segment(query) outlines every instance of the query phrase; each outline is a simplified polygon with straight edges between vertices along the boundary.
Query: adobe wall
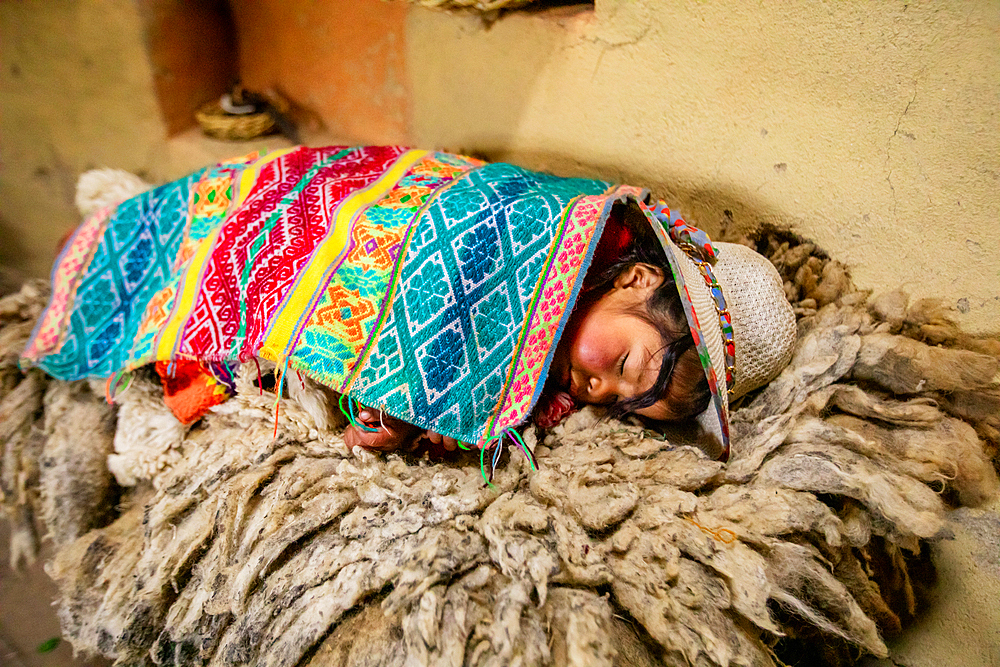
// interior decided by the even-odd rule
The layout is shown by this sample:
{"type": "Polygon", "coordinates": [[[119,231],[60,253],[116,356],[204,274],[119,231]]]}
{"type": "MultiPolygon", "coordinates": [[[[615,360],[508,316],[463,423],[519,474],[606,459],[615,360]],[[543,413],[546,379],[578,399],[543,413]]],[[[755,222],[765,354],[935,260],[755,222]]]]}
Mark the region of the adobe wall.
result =
{"type": "MultiPolygon", "coordinates": [[[[849,266],[858,285],[878,291],[903,285],[916,296],[944,296],[973,332],[1000,331],[1000,4],[992,0],[863,3],[623,0],[598,0],[594,9],[564,8],[506,15],[491,25],[468,13],[445,13],[383,0],[233,0],[232,55],[247,85],[281,91],[295,104],[308,143],[402,143],[472,152],[566,175],[587,174],[649,187],[696,223],[716,232],[725,221],[747,230],[768,222],[808,236],[849,266]]],[[[89,166],[121,166],[158,182],[257,145],[282,145],[280,138],[240,146],[204,139],[195,130],[180,134],[187,110],[220,85],[226,67],[207,73],[206,64],[223,60],[204,45],[221,34],[211,22],[175,20],[201,3],[148,0],[133,3],[92,1],[0,3],[0,211],[0,261],[39,276],[47,273],[56,240],[77,220],[71,204],[76,176],[89,166]]]]}
{"type": "MultiPolygon", "coordinates": [[[[233,0],[233,53],[215,53],[208,41],[218,28],[160,11],[199,5],[197,1],[28,0],[0,3],[0,265],[46,276],[58,240],[78,219],[72,204],[76,177],[88,167],[118,166],[160,183],[213,160],[284,142],[280,137],[239,144],[213,141],[185,128],[191,108],[213,93],[234,61],[248,85],[281,90],[297,106],[308,143],[394,142],[472,152],[566,175],[584,174],[645,185],[712,232],[728,221],[744,229],[771,222],[809,237],[850,266],[858,285],[880,291],[904,285],[916,296],[946,297],[971,331],[1000,331],[1000,4],[994,0],[750,3],[739,0],[598,0],[593,10],[569,8],[506,16],[489,26],[469,14],[446,14],[384,0],[233,0]]],[[[993,615],[998,586],[994,529],[986,540],[962,534],[936,551],[945,582],[935,611],[896,648],[901,664],[981,664],[998,646],[993,615]]]]}
{"type": "Polygon", "coordinates": [[[879,291],[903,285],[915,296],[941,296],[957,308],[965,325],[979,331],[1000,331],[1000,3],[987,0],[963,2],[820,2],[770,3],[631,0],[597,0],[595,11],[506,16],[486,30],[477,19],[416,10],[410,13],[407,44],[413,94],[413,137],[418,144],[462,149],[565,174],[597,174],[649,187],[707,230],[716,230],[728,216],[742,229],[770,223],[795,230],[850,266],[857,285],[879,291]]]}
{"type": "Polygon", "coordinates": [[[84,3],[4,2],[0,4],[0,220],[0,262],[34,275],[47,275],[58,240],[76,218],[72,205],[78,173],[90,167],[109,165],[131,170],[145,170],[144,159],[165,134],[152,81],[152,71],[141,36],[141,20],[130,4],[84,3]]]}

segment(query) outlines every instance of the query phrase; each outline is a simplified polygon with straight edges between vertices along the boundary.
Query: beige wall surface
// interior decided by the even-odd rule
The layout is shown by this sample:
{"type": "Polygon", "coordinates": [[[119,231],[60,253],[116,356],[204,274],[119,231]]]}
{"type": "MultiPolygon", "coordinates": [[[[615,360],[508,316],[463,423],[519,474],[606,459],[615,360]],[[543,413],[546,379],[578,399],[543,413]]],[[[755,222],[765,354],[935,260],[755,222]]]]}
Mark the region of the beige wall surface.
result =
{"type": "Polygon", "coordinates": [[[915,296],[945,296],[967,327],[980,332],[1000,330],[1000,4],[994,0],[939,2],[793,2],[597,0],[595,10],[507,15],[489,27],[473,16],[413,10],[408,25],[408,61],[413,94],[412,131],[415,144],[469,151],[567,175],[588,174],[645,186],[711,233],[730,215],[738,228],[751,229],[765,222],[787,227],[815,241],[851,268],[856,284],[878,291],[903,286],[915,296]]]}
{"type": "MultiPolygon", "coordinates": [[[[77,178],[85,170],[100,167],[124,168],[156,184],[177,178],[212,161],[248,152],[265,145],[278,146],[288,143],[274,137],[246,143],[230,143],[203,138],[197,131],[169,139],[171,108],[165,110],[157,93],[165,87],[189,96],[199,82],[186,86],[182,78],[192,72],[172,71],[170,65],[178,66],[145,32],[169,2],[118,0],[35,0],[0,2],[0,269],[13,269],[22,275],[48,276],[59,239],[80,220],[73,203],[77,178]]],[[[173,43],[191,43],[190,26],[173,25],[173,43]]],[[[208,36],[219,32],[210,26],[204,31],[208,36]]],[[[216,68],[199,66],[202,73],[216,68]]]]}
{"type": "Polygon", "coordinates": [[[0,261],[35,275],[47,275],[58,239],[78,220],[72,207],[78,173],[89,167],[106,165],[141,171],[154,145],[164,136],[145,47],[138,38],[140,19],[130,3],[64,2],[0,2],[0,206],[0,261]]]}
{"type": "MultiPolygon", "coordinates": [[[[317,0],[292,4],[288,22],[272,1],[271,21],[300,26],[304,17],[325,17],[319,25],[306,20],[302,59],[315,60],[309,77],[287,63],[254,69],[267,53],[241,59],[244,79],[276,86],[325,124],[307,143],[333,143],[335,135],[370,144],[404,140],[411,145],[471,152],[565,175],[591,175],[648,187],[710,233],[728,221],[745,231],[766,223],[787,227],[815,241],[850,267],[857,284],[878,291],[903,286],[915,296],[943,296],[973,332],[1000,331],[1000,2],[992,0],[749,3],[742,0],[598,0],[593,8],[567,7],[532,13],[511,13],[488,25],[471,13],[443,13],[408,5],[404,17],[386,28],[391,76],[325,77],[342,58],[338,49],[310,47],[328,27],[380,6],[383,0],[317,0]],[[365,90],[330,95],[331,80],[345,90],[384,80],[395,97],[376,114],[357,101],[365,90]]],[[[45,276],[58,238],[77,220],[71,201],[78,173],[96,165],[124,168],[161,183],[219,157],[241,154],[249,146],[213,142],[195,132],[169,138],[157,86],[166,75],[149,55],[148,13],[168,0],[29,0],[0,3],[0,263],[45,276]]],[[[235,36],[246,52],[249,33],[235,36]]],[[[270,137],[253,145],[282,145],[270,137]]]]}
{"type": "MultiPolygon", "coordinates": [[[[588,175],[645,186],[713,233],[729,222],[744,230],[771,223],[810,237],[850,267],[858,285],[878,291],[904,286],[916,296],[944,296],[973,332],[1000,331],[1000,0],[858,1],[598,0],[592,9],[568,7],[533,13],[512,13],[489,25],[469,13],[444,14],[417,7],[380,7],[398,20],[377,25],[382,37],[355,55],[373,61],[356,76],[342,69],[343,51],[323,41],[382,0],[297,0],[291,3],[231,0],[237,11],[235,44],[267,46],[268,20],[307,31],[302,42],[286,31],[273,50],[243,55],[241,72],[248,81],[278,88],[325,125],[307,143],[336,143],[339,137],[372,144],[405,139],[412,145],[469,152],[566,175],[588,175]],[[374,81],[379,87],[370,106],[364,97],[374,81]]],[[[189,60],[148,38],[154,11],[182,6],[173,0],[0,0],[0,271],[12,266],[32,275],[47,275],[58,239],[79,220],[73,205],[75,180],[84,169],[107,166],[127,169],[159,184],[214,160],[288,142],[274,137],[237,144],[206,139],[196,131],[169,137],[171,111],[158,91],[180,88],[193,105],[200,78],[185,88],[173,70],[189,60]]],[[[990,517],[965,523],[956,540],[934,551],[943,571],[937,610],[892,650],[900,665],[986,664],[997,657],[996,612],[996,522],[990,517]]]]}

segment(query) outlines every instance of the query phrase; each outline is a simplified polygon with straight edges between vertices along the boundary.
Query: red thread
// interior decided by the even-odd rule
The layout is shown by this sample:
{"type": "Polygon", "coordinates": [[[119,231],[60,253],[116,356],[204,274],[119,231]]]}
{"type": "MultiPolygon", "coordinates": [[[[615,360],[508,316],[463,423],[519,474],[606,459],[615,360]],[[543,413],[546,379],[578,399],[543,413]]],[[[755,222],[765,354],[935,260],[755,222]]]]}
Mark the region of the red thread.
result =
{"type": "Polygon", "coordinates": [[[256,367],[258,375],[258,379],[259,395],[262,396],[263,394],[263,384],[260,366],[256,357],[252,357],[256,367]]]}

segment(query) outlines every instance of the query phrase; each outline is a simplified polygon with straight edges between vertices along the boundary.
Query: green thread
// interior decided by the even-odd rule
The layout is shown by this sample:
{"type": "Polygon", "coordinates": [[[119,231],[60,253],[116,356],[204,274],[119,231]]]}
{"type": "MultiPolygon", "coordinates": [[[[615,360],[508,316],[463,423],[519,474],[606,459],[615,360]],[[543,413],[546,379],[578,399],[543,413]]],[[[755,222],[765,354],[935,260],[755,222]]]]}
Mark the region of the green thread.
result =
{"type": "MultiPolygon", "coordinates": [[[[380,429],[371,427],[359,419],[357,425],[360,429],[364,431],[373,433],[378,431],[380,429]]],[[[352,399],[356,407],[362,405],[355,399],[348,397],[348,403],[350,407],[352,399]]]]}
{"type": "Polygon", "coordinates": [[[485,454],[486,450],[485,446],[480,449],[480,468],[481,474],[485,483],[490,489],[495,490],[495,488],[492,484],[490,479],[487,476],[485,470],[485,454]]]}
{"type": "Polygon", "coordinates": [[[507,433],[516,440],[526,457],[532,470],[537,472],[537,465],[532,453],[517,430],[515,429],[510,429],[507,433]]]}
{"type": "Polygon", "coordinates": [[[350,406],[350,402],[348,402],[348,409],[345,409],[344,404],[344,399],[349,397],[345,394],[341,394],[339,401],[339,406],[341,413],[345,415],[351,425],[356,426],[356,421],[353,415],[349,410],[350,406]]]}
{"type": "Polygon", "coordinates": [[[351,425],[364,431],[369,432],[377,432],[378,428],[373,428],[362,422],[357,419],[354,414],[354,404],[358,402],[346,394],[341,394],[339,401],[339,408],[341,412],[348,420],[351,425]],[[347,408],[344,407],[344,399],[347,398],[347,408]]]}
{"type": "MultiPolygon", "coordinates": [[[[529,464],[533,471],[537,471],[537,462],[533,454],[524,442],[519,432],[515,429],[511,428],[504,431],[497,435],[492,436],[482,441],[481,445],[484,450],[487,444],[494,440],[501,440],[498,444],[498,452],[502,444],[502,438],[506,436],[511,438],[515,441],[529,462],[529,464]]],[[[494,456],[494,468],[499,457],[499,453],[494,456]]]]}

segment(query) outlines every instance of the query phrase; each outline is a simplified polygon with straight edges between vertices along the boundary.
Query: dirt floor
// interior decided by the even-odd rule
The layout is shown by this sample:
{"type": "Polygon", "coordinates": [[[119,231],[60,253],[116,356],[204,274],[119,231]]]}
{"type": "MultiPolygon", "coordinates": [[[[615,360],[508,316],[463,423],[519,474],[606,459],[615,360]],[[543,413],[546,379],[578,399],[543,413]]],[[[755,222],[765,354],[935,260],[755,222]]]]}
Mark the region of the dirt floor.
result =
{"type": "Polygon", "coordinates": [[[95,660],[74,659],[72,648],[68,641],[59,640],[60,632],[59,624],[52,602],[56,594],[56,587],[45,573],[42,564],[50,555],[46,552],[33,566],[12,571],[9,565],[9,528],[5,520],[0,520],[0,667],[106,667],[112,663],[101,659],[95,660]],[[54,648],[46,650],[54,644],[54,648]]]}

